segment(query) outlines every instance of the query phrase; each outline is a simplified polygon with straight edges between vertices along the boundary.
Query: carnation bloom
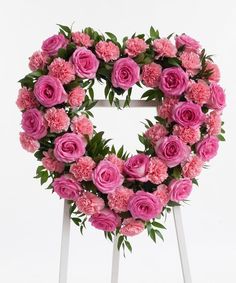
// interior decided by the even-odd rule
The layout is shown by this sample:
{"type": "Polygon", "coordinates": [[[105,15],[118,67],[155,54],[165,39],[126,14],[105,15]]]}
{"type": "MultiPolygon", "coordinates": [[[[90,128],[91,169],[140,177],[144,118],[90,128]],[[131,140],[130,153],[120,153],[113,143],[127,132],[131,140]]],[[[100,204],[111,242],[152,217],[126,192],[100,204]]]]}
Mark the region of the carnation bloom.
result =
{"type": "Polygon", "coordinates": [[[182,65],[186,70],[188,74],[192,76],[197,74],[201,67],[201,64],[199,55],[194,52],[184,52],[180,55],[180,59],[182,63],[182,65]]]}
{"type": "Polygon", "coordinates": [[[116,157],[118,156],[114,154],[109,154],[105,159],[109,161],[118,167],[119,171],[122,173],[124,166],[125,161],[120,158],[116,157]]]}
{"type": "Polygon", "coordinates": [[[143,65],[142,69],[142,73],[141,77],[142,81],[145,86],[154,88],[158,86],[159,85],[159,81],[162,69],[161,65],[157,64],[153,62],[152,63],[143,65]]]}
{"type": "Polygon", "coordinates": [[[85,96],[85,90],[79,86],[75,88],[69,92],[68,97],[68,102],[71,107],[80,107],[82,104],[84,100],[85,96]]]}
{"type": "Polygon", "coordinates": [[[95,49],[96,53],[100,59],[102,59],[106,62],[107,62],[118,59],[119,55],[120,55],[120,51],[118,46],[116,45],[111,41],[105,42],[107,41],[100,41],[96,44],[95,49]]]}
{"type": "Polygon", "coordinates": [[[221,130],[221,115],[217,111],[213,111],[207,116],[206,123],[207,127],[207,131],[209,135],[216,135],[220,134],[221,130]]]}
{"type": "Polygon", "coordinates": [[[29,152],[33,153],[34,152],[39,149],[40,145],[39,142],[25,133],[24,132],[20,132],[20,141],[22,148],[29,152]]]}
{"type": "Polygon", "coordinates": [[[128,219],[124,219],[124,221],[122,223],[122,227],[120,229],[120,233],[126,236],[135,236],[141,233],[145,228],[144,222],[140,220],[138,220],[131,218],[126,218],[128,219]]]}
{"type": "Polygon", "coordinates": [[[103,199],[90,192],[85,192],[80,196],[79,196],[76,202],[76,205],[79,211],[87,215],[92,215],[96,213],[98,213],[103,209],[104,209],[105,204],[103,199]]]}
{"type": "Polygon", "coordinates": [[[35,71],[39,69],[44,69],[49,59],[49,57],[47,53],[42,51],[37,51],[32,54],[32,55],[29,59],[29,67],[31,71],[35,71]]]}
{"type": "Polygon", "coordinates": [[[71,81],[75,79],[75,72],[72,64],[70,63],[72,62],[65,61],[65,60],[61,58],[57,58],[53,60],[53,61],[48,67],[49,72],[48,74],[59,79],[60,80],[62,84],[67,84],[71,82],[71,81]]]}
{"type": "Polygon", "coordinates": [[[191,83],[187,90],[186,94],[186,98],[202,106],[202,105],[207,103],[210,97],[210,89],[206,82],[202,80],[199,80],[199,81],[195,83],[196,82],[191,83]]]}
{"type": "Polygon", "coordinates": [[[134,193],[132,189],[129,189],[121,186],[121,187],[116,188],[114,191],[108,194],[108,204],[111,209],[118,213],[127,211],[128,209],[128,203],[129,199],[134,193]]]}
{"type": "Polygon", "coordinates": [[[58,161],[55,157],[52,149],[47,150],[49,151],[44,151],[43,153],[44,157],[42,159],[42,163],[44,167],[48,170],[52,172],[62,173],[64,171],[64,167],[65,167],[63,162],[58,161]]]}
{"type": "Polygon", "coordinates": [[[201,158],[196,155],[192,155],[194,156],[189,157],[187,161],[182,165],[182,170],[183,176],[191,179],[196,178],[201,172],[202,168],[204,164],[204,162],[201,158]]]}
{"type": "Polygon", "coordinates": [[[161,160],[157,157],[152,157],[150,159],[148,171],[148,180],[155,184],[159,184],[163,182],[168,176],[167,169],[168,171],[168,168],[166,164],[161,160]]]}
{"type": "Polygon", "coordinates": [[[158,114],[161,118],[165,119],[172,120],[172,113],[173,109],[178,102],[179,101],[178,98],[170,97],[165,97],[162,102],[162,104],[159,104],[158,107],[158,114]]]}
{"type": "Polygon", "coordinates": [[[28,89],[25,87],[24,87],[19,90],[17,99],[16,104],[18,108],[22,111],[27,110],[32,108],[40,106],[39,105],[39,103],[35,97],[32,91],[28,89]]]}
{"type": "Polygon", "coordinates": [[[164,57],[175,57],[177,52],[177,51],[176,47],[172,44],[170,40],[166,38],[162,38],[160,39],[155,39],[153,43],[153,47],[154,51],[158,54],[157,58],[164,57]]]}
{"type": "Polygon", "coordinates": [[[195,144],[196,142],[200,140],[201,133],[200,132],[200,128],[184,127],[180,125],[174,125],[173,132],[173,134],[179,137],[183,142],[188,143],[191,145],[195,144]]]}
{"type": "Polygon", "coordinates": [[[60,133],[67,130],[70,124],[70,120],[68,116],[63,108],[57,108],[53,107],[49,109],[48,109],[45,114],[44,117],[50,129],[50,132],[60,133]]]}
{"type": "Polygon", "coordinates": [[[148,47],[144,40],[137,37],[129,39],[125,42],[125,54],[126,54],[131,57],[135,57],[141,53],[145,52],[148,47]]]}
{"type": "Polygon", "coordinates": [[[90,137],[91,138],[93,134],[93,125],[91,121],[84,115],[83,114],[78,117],[76,116],[72,119],[71,124],[71,128],[74,133],[79,134],[86,135],[90,137]]]}
{"type": "Polygon", "coordinates": [[[163,206],[166,206],[169,201],[169,199],[170,199],[168,186],[164,184],[159,184],[161,185],[158,185],[156,190],[153,193],[153,195],[157,197],[160,201],[163,206]]]}
{"type": "Polygon", "coordinates": [[[214,82],[219,82],[220,78],[220,72],[219,68],[216,64],[211,61],[207,61],[206,64],[206,69],[207,71],[211,71],[211,75],[209,76],[208,80],[214,82]]]}
{"type": "Polygon", "coordinates": [[[87,156],[83,156],[78,159],[76,163],[73,163],[70,167],[70,173],[72,173],[76,180],[80,181],[78,182],[84,181],[88,181],[92,180],[92,172],[96,165],[96,164],[91,157],[87,156]]]}
{"type": "Polygon", "coordinates": [[[152,144],[155,145],[158,140],[162,137],[167,135],[167,131],[165,127],[162,125],[158,123],[156,123],[156,124],[149,128],[147,130],[144,135],[145,135],[145,137],[149,139],[152,144]]]}
{"type": "Polygon", "coordinates": [[[91,47],[93,44],[93,40],[91,40],[90,36],[88,34],[81,32],[73,32],[72,35],[72,39],[75,44],[79,46],[91,47]]]}

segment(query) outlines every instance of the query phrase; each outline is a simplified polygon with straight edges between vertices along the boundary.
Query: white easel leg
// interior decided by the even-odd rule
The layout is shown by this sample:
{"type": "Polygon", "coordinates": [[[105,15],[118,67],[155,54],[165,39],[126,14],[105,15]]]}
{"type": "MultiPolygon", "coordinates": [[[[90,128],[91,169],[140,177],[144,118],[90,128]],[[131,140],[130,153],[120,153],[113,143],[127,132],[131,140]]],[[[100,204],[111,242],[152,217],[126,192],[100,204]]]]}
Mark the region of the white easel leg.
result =
{"type": "Polygon", "coordinates": [[[59,280],[59,283],[66,283],[67,281],[68,261],[69,250],[70,230],[70,223],[69,206],[66,200],[65,199],[64,204],[63,220],[62,229],[61,247],[60,260],[59,280]]]}
{"type": "Polygon", "coordinates": [[[118,250],[117,246],[118,236],[115,236],[113,246],[112,264],[111,283],[118,283],[119,268],[120,252],[118,250]]]}
{"type": "Polygon", "coordinates": [[[192,282],[191,277],[190,268],[188,258],[187,250],[186,245],[184,232],[183,227],[182,219],[181,210],[180,206],[177,206],[173,208],[173,212],[175,224],[176,233],[177,237],[179,252],[181,263],[182,271],[184,282],[185,283],[190,283],[192,282]]]}

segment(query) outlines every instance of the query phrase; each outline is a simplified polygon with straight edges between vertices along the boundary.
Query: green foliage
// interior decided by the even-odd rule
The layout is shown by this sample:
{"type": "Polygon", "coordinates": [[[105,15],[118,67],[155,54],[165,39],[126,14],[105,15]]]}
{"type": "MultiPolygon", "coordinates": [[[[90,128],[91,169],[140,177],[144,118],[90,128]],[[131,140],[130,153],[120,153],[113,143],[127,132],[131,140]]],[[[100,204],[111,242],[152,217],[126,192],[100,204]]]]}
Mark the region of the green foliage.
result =
{"type": "Polygon", "coordinates": [[[154,29],[152,25],[150,28],[150,36],[152,39],[156,39],[160,38],[159,33],[159,31],[154,29]]]}

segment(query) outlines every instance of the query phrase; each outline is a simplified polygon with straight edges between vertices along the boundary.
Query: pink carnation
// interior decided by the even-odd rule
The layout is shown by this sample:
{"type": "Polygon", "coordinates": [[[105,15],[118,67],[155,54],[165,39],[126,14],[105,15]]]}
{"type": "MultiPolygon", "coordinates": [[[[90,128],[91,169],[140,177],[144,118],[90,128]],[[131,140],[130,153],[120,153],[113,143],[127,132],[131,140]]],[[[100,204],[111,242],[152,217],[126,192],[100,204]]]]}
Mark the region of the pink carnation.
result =
{"type": "Polygon", "coordinates": [[[93,40],[91,40],[90,36],[88,34],[80,32],[73,32],[72,35],[72,39],[75,44],[79,46],[91,47],[93,44],[93,40]]]}
{"type": "Polygon", "coordinates": [[[156,190],[153,192],[153,196],[154,194],[160,201],[163,206],[166,206],[170,199],[168,186],[164,184],[159,184],[161,185],[158,185],[156,190]]]}
{"type": "Polygon", "coordinates": [[[85,156],[79,158],[76,163],[73,163],[70,168],[70,173],[72,173],[76,180],[80,181],[78,182],[84,181],[88,181],[92,180],[92,172],[96,165],[96,164],[91,157],[87,156],[85,156]]]}
{"type": "Polygon", "coordinates": [[[189,158],[186,163],[185,162],[183,166],[182,164],[182,168],[183,176],[188,178],[192,179],[198,176],[201,172],[202,168],[204,164],[204,161],[196,155],[190,157],[189,158]]]}
{"type": "Polygon", "coordinates": [[[220,71],[218,66],[212,62],[211,61],[207,61],[206,64],[206,69],[207,71],[211,71],[213,73],[209,76],[208,80],[214,82],[219,82],[220,80],[220,71]]]}
{"type": "Polygon", "coordinates": [[[119,55],[120,55],[120,51],[118,46],[116,45],[111,41],[108,42],[104,41],[100,41],[96,44],[95,49],[96,53],[100,59],[102,59],[106,62],[107,62],[118,59],[119,55]]]}
{"type": "Polygon", "coordinates": [[[69,92],[68,97],[68,102],[71,107],[80,107],[82,104],[84,100],[85,96],[85,91],[84,89],[80,87],[77,87],[73,89],[73,90],[69,92]]]}
{"type": "Polygon", "coordinates": [[[196,142],[200,140],[200,130],[199,128],[185,127],[184,127],[180,125],[175,125],[173,130],[173,134],[179,137],[183,142],[188,143],[191,145],[195,144],[196,142]]]}
{"type": "Polygon", "coordinates": [[[67,130],[69,126],[70,122],[70,120],[68,116],[63,108],[60,109],[53,107],[49,109],[48,109],[45,114],[44,117],[50,129],[50,132],[60,133],[67,130]]]}
{"type": "Polygon", "coordinates": [[[89,119],[84,115],[80,115],[79,117],[75,116],[72,120],[71,124],[71,128],[74,133],[79,134],[86,135],[90,137],[91,138],[93,134],[93,125],[89,119]]]}
{"type": "Polygon", "coordinates": [[[31,137],[26,134],[27,133],[21,132],[20,135],[20,142],[22,147],[27,151],[32,153],[39,149],[40,145],[38,141],[31,137]]]}
{"type": "Polygon", "coordinates": [[[122,173],[124,166],[125,161],[120,158],[119,158],[114,154],[109,154],[105,159],[109,161],[118,167],[119,171],[122,173]]]}
{"type": "Polygon", "coordinates": [[[90,192],[85,192],[77,199],[76,204],[76,205],[79,211],[87,215],[92,215],[96,213],[98,213],[104,208],[105,204],[103,199],[90,192]]]}
{"type": "Polygon", "coordinates": [[[174,106],[180,101],[176,98],[169,97],[165,97],[162,103],[158,107],[158,114],[161,118],[165,119],[172,120],[172,113],[174,106]]]}
{"type": "Polygon", "coordinates": [[[161,38],[163,39],[158,39],[154,40],[153,44],[153,48],[156,53],[158,54],[157,58],[164,57],[175,57],[177,52],[177,50],[175,46],[171,43],[171,41],[166,38],[161,38]]]}
{"type": "Polygon", "coordinates": [[[159,184],[163,182],[168,176],[167,169],[168,171],[168,168],[166,164],[163,161],[156,157],[152,157],[150,160],[149,164],[148,173],[148,180],[155,184],[159,184]]]}
{"type": "Polygon", "coordinates": [[[143,64],[142,71],[142,81],[145,86],[154,88],[158,86],[159,85],[159,81],[162,69],[161,65],[157,64],[153,62],[152,63],[144,65],[143,64]]]}
{"type": "Polygon", "coordinates": [[[16,103],[17,107],[22,111],[27,110],[32,108],[40,106],[37,100],[32,91],[28,89],[25,87],[24,87],[20,89],[18,93],[18,97],[16,103]]]}
{"type": "Polygon", "coordinates": [[[197,74],[201,67],[201,64],[199,55],[193,52],[184,52],[180,55],[180,59],[182,63],[182,65],[186,70],[188,74],[192,75],[192,76],[197,74]]]}
{"type": "Polygon", "coordinates": [[[55,157],[52,149],[48,149],[50,150],[43,152],[44,157],[42,159],[42,163],[44,167],[48,170],[52,172],[62,173],[63,172],[65,167],[63,162],[58,161],[55,157]]]}
{"type": "Polygon", "coordinates": [[[32,54],[32,55],[29,59],[29,67],[31,71],[35,71],[39,69],[44,69],[49,59],[49,57],[47,53],[42,51],[37,51],[32,54]]]}
{"type": "Polygon", "coordinates": [[[209,115],[206,120],[207,130],[209,135],[216,135],[220,134],[221,130],[221,118],[220,114],[216,111],[212,111],[209,115]]]}
{"type": "Polygon", "coordinates": [[[53,60],[53,61],[48,67],[49,72],[48,74],[60,80],[62,84],[67,84],[71,82],[71,81],[75,79],[75,72],[73,66],[71,62],[68,62],[61,58],[57,58],[53,60]]]}
{"type": "Polygon", "coordinates": [[[117,188],[113,192],[108,194],[108,204],[111,209],[118,213],[127,211],[128,209],[128,205],[129,199],[134,193],[132,189],[129,189],[122,186],[117,188]]]}
{"type": "Polygon", "coordinates": [[[147,130],[145,133],[146,139],[147,137],[154,146],[158,140],[162,137],[167,135],[167,131],[165,127],[162,125],[158,123],[156,123],[156,124],[148,129],[147,130]]]}
{"type": "Polygon", "coordinates": [[[125,43],[125,48],[126,46],[125,53],[126,54],[128,54],[128,56],[133,57],[135,57],[141,53],[145,52],[148,47],[144,40],[136,37],[137,38],[132,38],[127,40],[125,43]]]}
{"type": "Polygon", "coordinates": [[[122,226],[120,230],[120,233],[126,236],[134,236],[140,234],[145,228],[144,222],[140,220],[137,220],[132,218],[128,218],[123,220],[122,226]]]}
{"type": "Polygon", "coordinates": [[[207,103],[210,97],[210,89],[206,82],[202,80],[200,80],[196,83],[194,82],[190,84],[189,88],[187,90],[186,98],[202,106],[202,105],[207,103]]]}

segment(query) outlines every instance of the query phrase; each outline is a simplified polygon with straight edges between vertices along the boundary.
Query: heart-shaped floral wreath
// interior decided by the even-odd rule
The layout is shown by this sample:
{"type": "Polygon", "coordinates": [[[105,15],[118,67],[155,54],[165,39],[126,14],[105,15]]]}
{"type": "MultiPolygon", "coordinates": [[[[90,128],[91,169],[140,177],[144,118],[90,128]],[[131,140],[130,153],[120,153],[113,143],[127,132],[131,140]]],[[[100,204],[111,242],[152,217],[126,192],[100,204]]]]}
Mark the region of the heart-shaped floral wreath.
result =
{"type": "Polygon", "coordinates": [[[148,234],[155,242],[157,236],[163,239],[160,230],[166,228],[158,221],[171,211],[171,207],[178,205],[188,197],[204,164],[217,154],[219,140],[224,140],[221,118],[222,111],[225,106],[225,96],[224,91],[219,84],[220,74],[218,67],[197,41],[185,34],[175,36],[175,45],[171,41],[172,34],[166,38],[160,38],[158,30],[151,27],[150,36],[146,39],[144,34],[134,35],[130,38],[125,37],[121,45],[114,34],[106,32],[106,36],[86,27],[82,32],[72,32],[70,27],[59,25],[60,29],[59,33],[45,40],[40,51],[36,51],[29,59],[29,66],[32,72],[19,81],[22,85],[17,100],[17,105],[22,112],[22,127],[24,131],[20,133],[20,141],[24,149],[30,152],[35,152],[35,157],[43,164],[38,166],[36,178],[40,179],[42,184],[48,182],[47,189],[51,189],[70,204],[71,217],[82,233],[87,219],[95,228],[103,230],[106,237],[113,241],[114,235],[118,235],[118,247],[132,249],[127,237],[136,235],[147,229],[148,234]],[[147,101],[156,100],[158,113],[153,122],[147,119],[145,123],[146,131],[138,137],[145,149],[137,151],[137,155],[131,156],[123,151],[123,146],[117,151],[108,145],[109,140],[104,139],[103,132],[97,132],[90,119],[93,115],[91,110],[95,105],[93,86],[96,78],[99,83],[105,83],[105,97],[121,110],[119,97],[127,93],[123,107],[130,106],[132,87],[136,84],[140,89],[144,86],[148,88],[141,98],[147,101]]]}

